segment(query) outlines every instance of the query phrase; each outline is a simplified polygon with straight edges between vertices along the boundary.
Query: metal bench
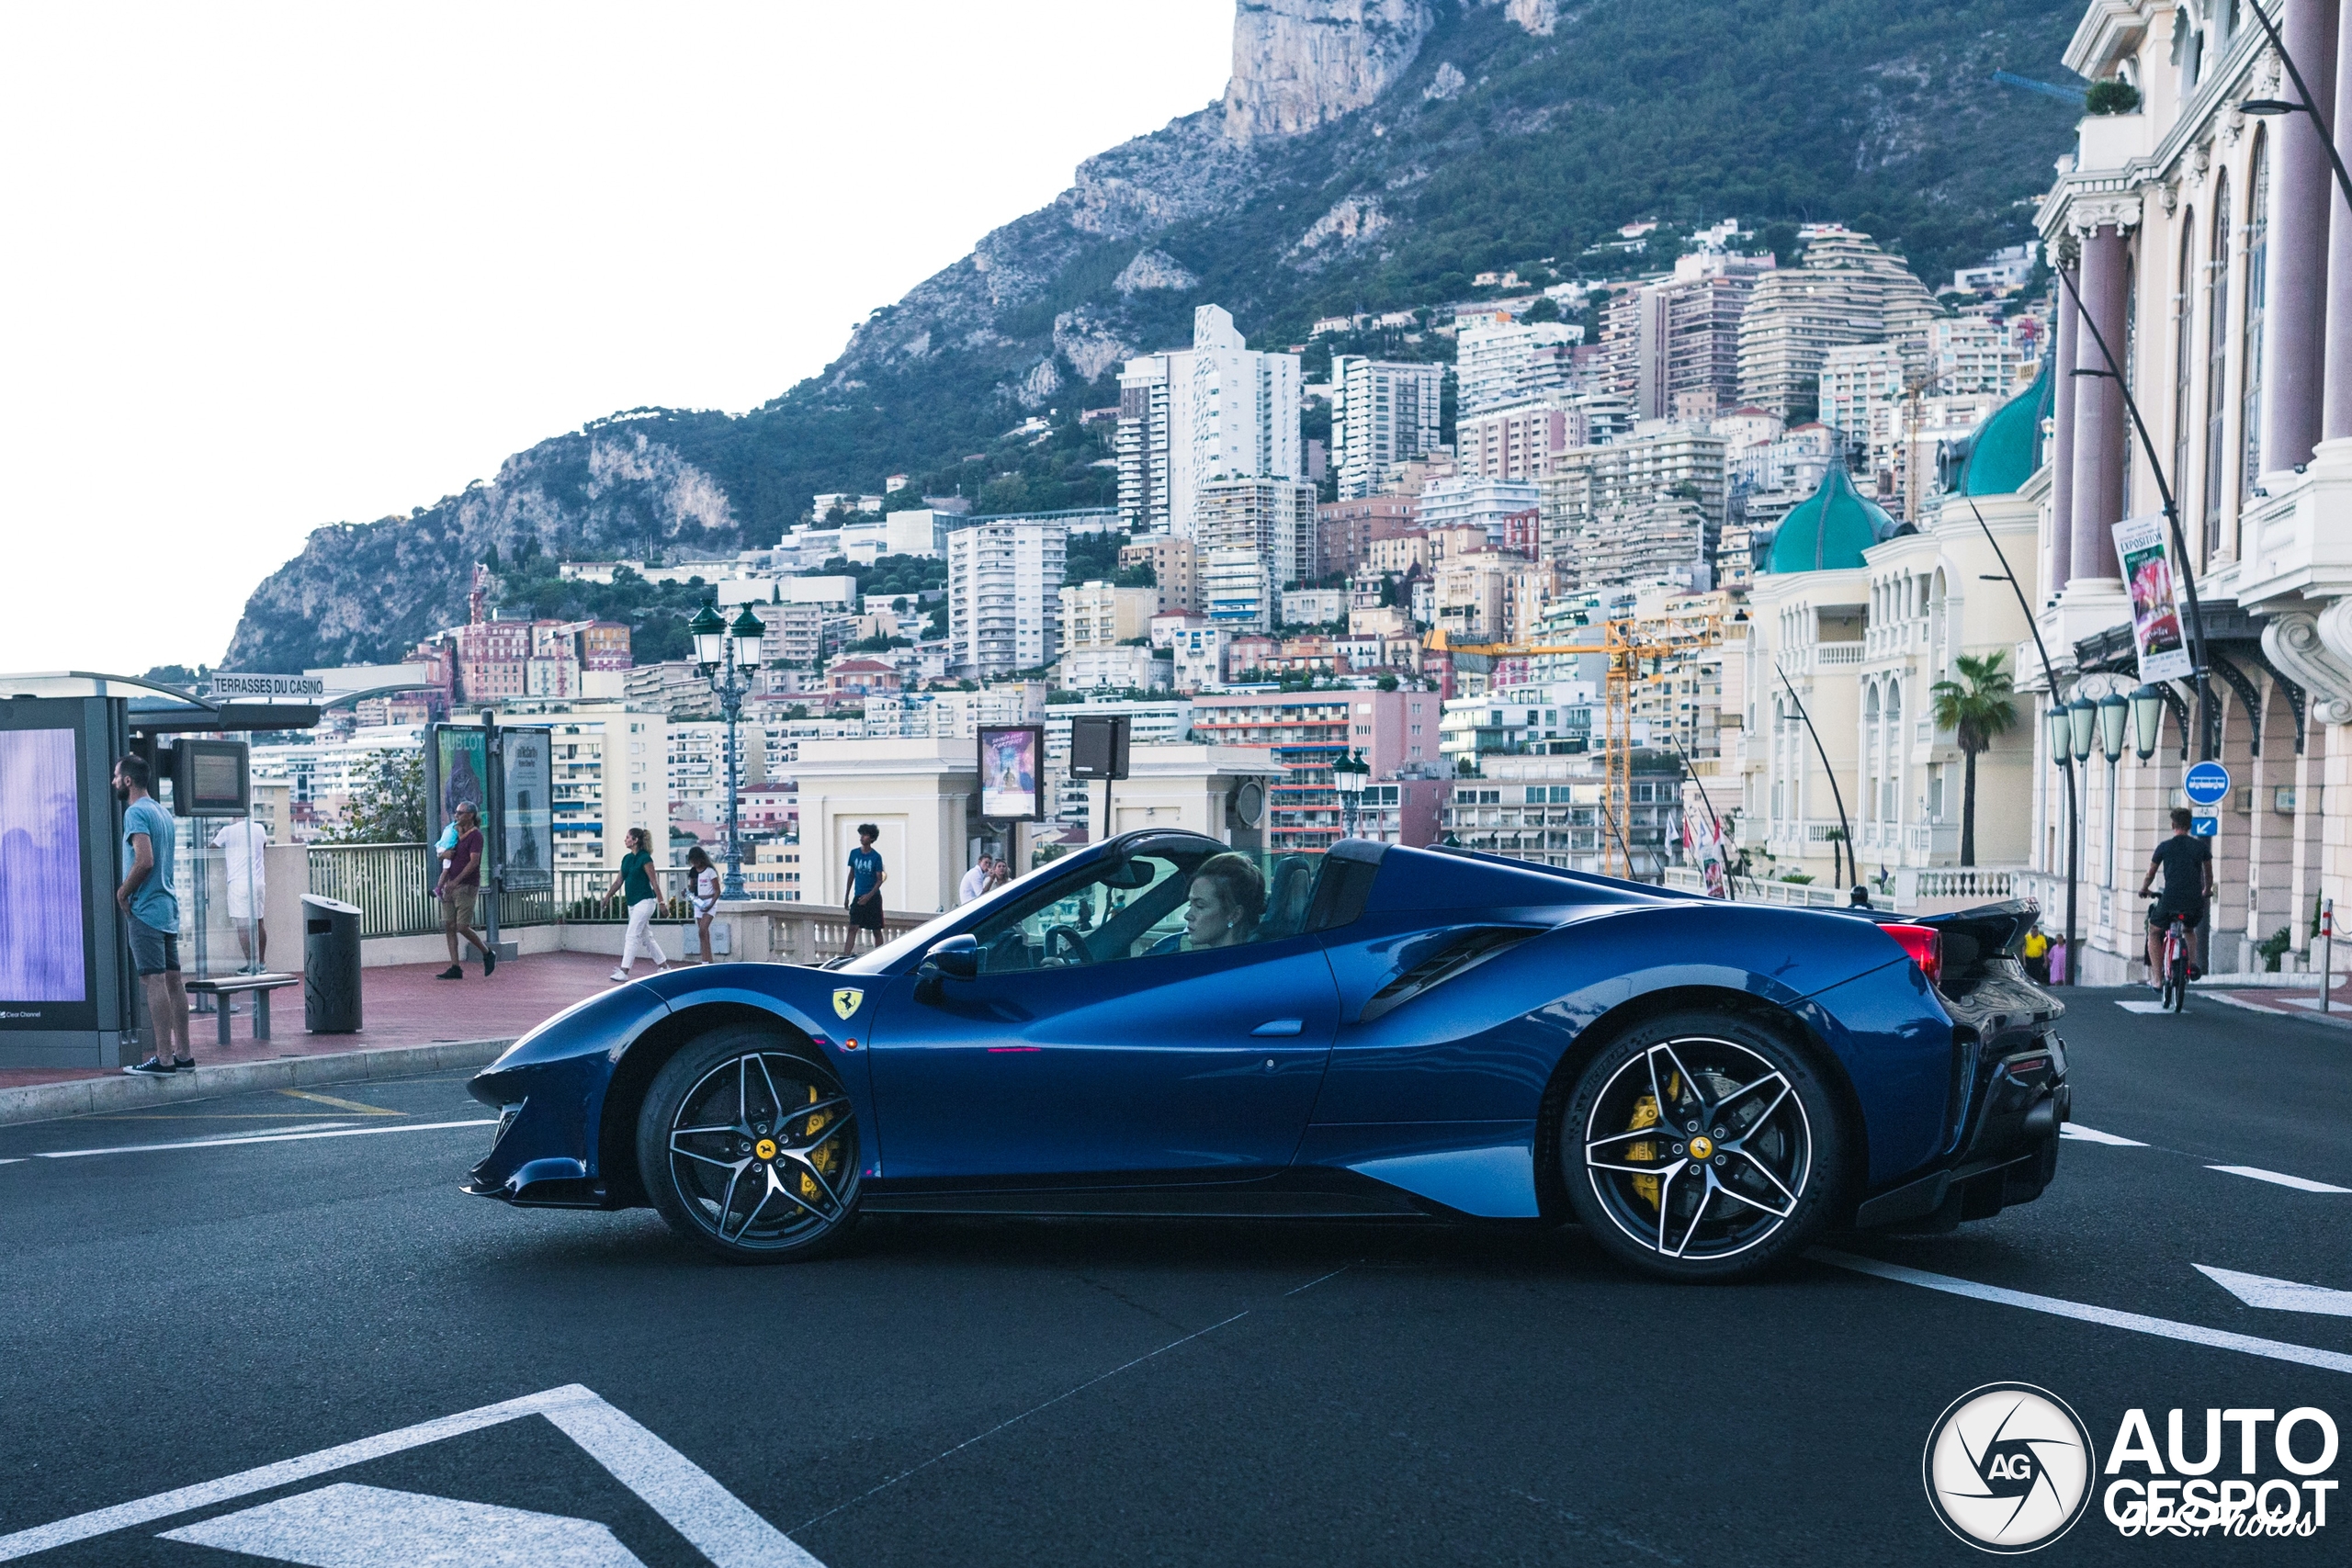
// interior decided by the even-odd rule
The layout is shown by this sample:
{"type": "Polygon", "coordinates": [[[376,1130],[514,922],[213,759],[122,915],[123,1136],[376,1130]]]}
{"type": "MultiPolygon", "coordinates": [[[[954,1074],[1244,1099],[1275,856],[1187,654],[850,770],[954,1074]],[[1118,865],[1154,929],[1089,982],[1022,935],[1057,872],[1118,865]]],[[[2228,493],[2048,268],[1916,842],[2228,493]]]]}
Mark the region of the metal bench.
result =
{"type": "Polygon", "coordinates": [[[232,1043],[231,998],[239,993],[253,993],[254,1003],[253,1039],[259,1041],[270,1041],[270,993],[278,988],[300,984],[301,976],[283,973],[237,974],[185,981],[185,988],[189,994],[213,996],[217,1000],[217,1043],[225,1046],[232,1043]]]}

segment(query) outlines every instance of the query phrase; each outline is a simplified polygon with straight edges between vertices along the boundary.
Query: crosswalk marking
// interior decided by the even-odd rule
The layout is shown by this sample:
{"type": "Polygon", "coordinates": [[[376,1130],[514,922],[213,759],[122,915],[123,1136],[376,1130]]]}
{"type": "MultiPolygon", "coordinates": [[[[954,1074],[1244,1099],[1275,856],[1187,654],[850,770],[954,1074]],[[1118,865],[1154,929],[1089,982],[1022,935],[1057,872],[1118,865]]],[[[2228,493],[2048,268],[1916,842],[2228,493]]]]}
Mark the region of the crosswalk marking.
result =
{"type": "Polygon", "coordinates": [[[2060,1134],[2062,1138],[2115,1146],[2145,1147],[2150,1146],[2143,1142],[2104,1132],[2071,1122],[2061,1124],[2060,1134]]]}
{"type": "Polygon", "coordinates": [[[2232,1165],[2208,1165],[2209,1169],[2248,1178],[2303,1191],[2318,1193],[2352,1193],[2350,1189],[2253,1167],[2232,1165]]]}

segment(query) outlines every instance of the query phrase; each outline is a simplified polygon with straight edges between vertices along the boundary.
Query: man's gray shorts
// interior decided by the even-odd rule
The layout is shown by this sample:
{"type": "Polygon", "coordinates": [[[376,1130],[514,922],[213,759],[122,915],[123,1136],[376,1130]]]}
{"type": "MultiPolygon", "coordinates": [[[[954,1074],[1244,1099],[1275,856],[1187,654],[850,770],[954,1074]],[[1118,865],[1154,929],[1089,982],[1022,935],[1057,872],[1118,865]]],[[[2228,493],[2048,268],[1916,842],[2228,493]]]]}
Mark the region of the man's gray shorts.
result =
{"type": "Polygon", "coordinates": [[[142,976],[180,971],[176,933],[161,931],[132,915],[128,918],[129,941],[136,972],[142,976]]]}

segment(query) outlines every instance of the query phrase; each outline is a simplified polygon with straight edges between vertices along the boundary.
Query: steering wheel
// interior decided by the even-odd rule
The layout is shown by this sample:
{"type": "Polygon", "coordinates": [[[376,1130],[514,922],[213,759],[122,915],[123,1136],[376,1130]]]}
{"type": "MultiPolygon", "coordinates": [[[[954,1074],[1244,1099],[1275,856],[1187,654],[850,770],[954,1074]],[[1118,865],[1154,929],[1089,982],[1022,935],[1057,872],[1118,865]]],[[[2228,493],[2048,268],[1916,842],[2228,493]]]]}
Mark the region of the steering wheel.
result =
{"type": "Polygon", "coordinates": [[[1043,959],[1046,964],[1068,966],[1087,964],[1092,963],[1092,954],[1085,944],[1082,932],[1070,924],[1057,924],[1046,929],[1043,941],[1043,959]]]}

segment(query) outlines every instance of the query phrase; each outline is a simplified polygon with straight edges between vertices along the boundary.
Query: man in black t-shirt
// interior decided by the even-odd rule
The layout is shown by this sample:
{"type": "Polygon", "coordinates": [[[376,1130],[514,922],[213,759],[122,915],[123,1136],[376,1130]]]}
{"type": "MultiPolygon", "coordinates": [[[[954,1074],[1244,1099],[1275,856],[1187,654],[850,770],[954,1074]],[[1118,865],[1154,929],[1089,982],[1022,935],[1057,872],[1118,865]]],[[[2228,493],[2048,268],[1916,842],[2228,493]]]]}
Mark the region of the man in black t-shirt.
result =
{"type": "Polygon", "coordinates": [[[2189,930],[2192,954],[2196,930],[2202,925],[2214,886],[2211,842],[2192,836],[2193,815],[2188,808],[2174,808],[2170,814],[2174,833],[2156,847],[2140,893],[2147,897],[2160,868],[2165,875],[2165,889],[2150,910],[2147,942],[2151,983],[2162,987],[2162,933],[2177,915],[2184,918],[2189,930]]]}

